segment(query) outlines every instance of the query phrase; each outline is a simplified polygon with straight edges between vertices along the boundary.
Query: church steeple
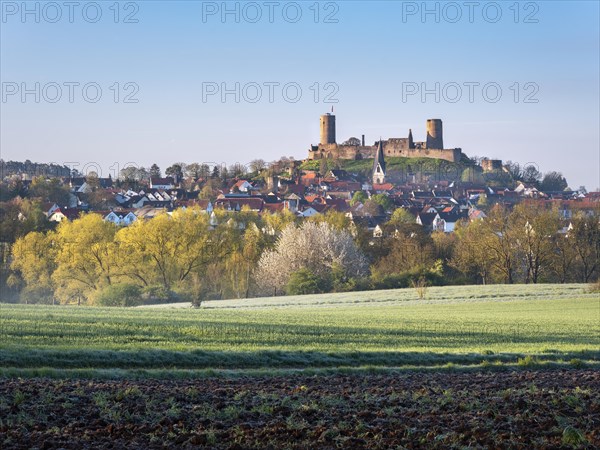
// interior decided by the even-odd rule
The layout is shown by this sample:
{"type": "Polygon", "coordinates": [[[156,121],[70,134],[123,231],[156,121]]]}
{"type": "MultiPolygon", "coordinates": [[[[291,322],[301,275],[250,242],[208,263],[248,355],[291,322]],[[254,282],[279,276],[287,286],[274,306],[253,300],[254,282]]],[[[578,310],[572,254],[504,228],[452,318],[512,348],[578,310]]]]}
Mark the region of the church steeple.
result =
{"type": "Polygon", "coordinates": [[[384,157],[383,147],[381,138],[380,138],[377,151],[374,159],[373,168],[373,184],[383,184],[385,181],[386,169],[386,165],[384,157]]]}
{"type": "Polygon", "coordinates": [[[410,149],[414,149],[415,147],[415,146],[412,133],[412,129],[409,129],[408,140],[408,148],[410,149]]]}

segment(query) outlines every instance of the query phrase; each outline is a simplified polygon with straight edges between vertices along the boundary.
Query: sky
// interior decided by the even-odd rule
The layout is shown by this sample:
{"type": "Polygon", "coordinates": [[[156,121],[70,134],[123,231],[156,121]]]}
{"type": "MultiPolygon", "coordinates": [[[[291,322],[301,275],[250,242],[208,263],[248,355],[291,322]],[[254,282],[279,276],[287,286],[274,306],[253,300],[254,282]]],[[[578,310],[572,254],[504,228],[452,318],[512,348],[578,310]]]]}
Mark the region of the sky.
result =
{"type": "Polygon", "coordinates": [[[305,159],[309,146],[319,142],[319,115],[335,111],[338,143],[364,134],[369,145],[380,138],[407,137],[410,127],[416,141],[424,140],[426,119],[442,118],[445,148],[459,147],[468,155],[536,164],[541,172],[562,171],[573,190],[584,184],[590,190],[600,187],[600,13],[598,1],[485,2],[305,1],[223,2],[179,1],[17,2],[1,0],[0,77],[3,86],[0,107],[0,147],[2,159],[53,162],[114,177],[122,167],[133,164],[146,167],[156,162],[163,170],[174,162],[245,163],[258,158],[270,161],[286,155],[305,159]]]}

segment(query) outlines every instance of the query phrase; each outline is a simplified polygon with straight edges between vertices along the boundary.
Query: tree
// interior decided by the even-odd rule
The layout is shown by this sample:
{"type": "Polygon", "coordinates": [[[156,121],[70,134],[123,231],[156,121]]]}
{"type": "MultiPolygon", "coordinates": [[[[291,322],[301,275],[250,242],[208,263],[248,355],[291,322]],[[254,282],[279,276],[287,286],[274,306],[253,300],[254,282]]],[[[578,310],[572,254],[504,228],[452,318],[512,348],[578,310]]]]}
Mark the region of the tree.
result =
{"type": "Polygon", "coordinates": [[[589,282],[597,271],[600,263],[600,226],[598,220],[598,215],[587,216],[579,213],[572,221],[572,230],[569,231],[568,238],[576,252],[577,256],[578,277],[581,282],[589,282]]]}
{"type": "Polygon", "coordinates": [[[231,177],[238,178],[245,176],[247,172],[246,168],[243,164],[239,163],[234,163],[234,164],[230,166],[231,177]]]}
{"type": "Polygon", "coordinates": [[[477,166],[472,166],[464,169],[461,176],[461,181],[471,183],[478,183],[480,184],[484,182],[483,173],[481,167],[477,166]]]}
{"type": "Polygon", "coordinates": [[[161,176],[161,171],[159,166],[155,163],[150,167],[149,172],[150,177],[155,178],[160,178],[161,176]]]}
{"type": "Polygon", "coordinates": [[[572,240],[567,233],[556,233],[556,234],[553,240],[553,244],[555,251],[554,257],[551,259],[550,269],[554,275],[554,277],[558,282],[563,283],[577,279],[574,275],[576,266],[577,252],[575,248],[572,244],[572,240]]]}
{"type": "Polygon", "coordinates": [[[523,178],[523,171],[519,163],[515,162],[513,162],[509,160],[508,162],[507,160],[504,166],[514,181],[521,181],[523,178]]]}
{"type": "Polygon", "coordinates": [[[54,242],[57,247],[56,263],[57,267],[52,276],[53,281],[57,288],[55,294],[65,302],[70,301],[82,295],[90,299],[96,292],[105,286],[111,284],[118,275],[117,263],[118,259],[117,250],[114,239],[117,229],[114,224],[104,221],[100,215],[94,214],[87,214],[72,222],[66,221],[61,222],[56,230],[54,242]]]}
{"type": "Polygon", "coordinates": [[[342,146],[343,145],[356,146],[360,146],[362,143],[363,142],[359,139],[355,137],[352,137],[347,140],[348,141],[343,142],[342,146]]]}
{"type": "Polygon", "coordinates": [[[560,225],[560,218],[557,210],[550,210],[545,208],[537,203],[521,203],[515,207],[510,217],[516,232],[516,250],[524,257],[526,269],[525,283],[537,283],[542,271],[549,269],[551,261],[555,254],[554,240],[560,225]]]}
{"type": "Polygon", "coordinates": [[[220,177],[223,182],[227,182],[230,176],[228,167],[224,164],[223,164],[220,171],[220,177]]]}
{"type": "Polygon", "coordinates": [[[454,251],[450,261],[450,266],[455,268],[467,276],[481,282],[483,285],[487,284],[490,280],[493,267],[493,261],[488,253],[486,241],[490,238],[489,231],[484,225],[483,221],[475,221],[468,224],[464,224],[458,225],[455,231],[456,237],[456,243],[454,251]]]}
{"type": "Polygon", "coordinates": [[[13,284],[19,283],[23,282],[24,288],[21,292],[21,299],[26,303],[54,303],[54,298],[53,294],[54,286],[52,275],[56,267],[56,248],[52,245],[53,237],[52,233],[46,235],[39,232],[32,232],[16,240],[12,250],[12,258],[11,269],[18,275],[18,280],[13,278],[13,284]]]}
{"type": "Polygon", "coordinates": [[[544,192],[550,192],[563,191],[569,186],[564,176],[560,172],[552,171],[545,174],[540,185],[540,189],[544,192]]]}
{"type": "Polygon", "coordinates": [[[515,230],[512,219],[503,207],[496,205],[490,212],[486,220],[481,222],[483,226],[483,237],[481,244],[483,250],[489,259],[491,263],[492,270],[500,276],[505,283],[512,284],[515,280],[515,272],[517,264],[516,254],[515,250],[516,246],[516,237],[521,230],[515,230]]]}
{"type": "Polygon", "coordinates": [[[19,237],[23,236],[32,231],[45,231],[53,227],[53,223],[48,221],[46,215],[42,210],[39,202],[26,199],[16,198],[10,202],[0,203],[0,236],[2,241],[7,242],[13,242],[19,237]]]}
{"type": "Polygon", "coordinates": [[[204,163],[200,165],[200,177],[204,179],[208,179],[210,177],[211,173],[210,166],[207,164],[204,163]]]}
{"type": "Polygon", "coordinates": [[[150,177],[149,172],[143,167],[128,166],[122,169],[120,173],[119,179],[133,187],[137,187],[141,181],[146,180],[150,177]]]}
{"type": "Polygon", "coordinates": [[[523,172],[522,181],[537,187],[539,185],[542,175],[540,171],[533,165],[529,165],[523,168],[523,172]]]}
{"type": "Polygon", "coordinates": [[[203,187],[198,195],[198,198],[204,200],[211,200],[215,198],[216,197],[215,193],[215,189],[212,187],[211,183],[206,183],[204,187],[203,187]]]}
{"type": "Polygon", "coordinates": [[[385,216],[385,210],[381,204],[371,199],[365,202],[363,211],[367,215],[373,217],[381,217],[385,216]]]}
{"type": "Polygon", "coordinates": [[[416,219],[407,209],[401,207],[395,209],[389,221],[390,225],[395,225],[411,223],[415,223],[416,219]]]}
{"type": "Polygon", "coordinates": [[[350,218],[342,212],[337,211],[333,210],[329,210],[324,214],[318,214],[308,219],[316,223],[327,223],[331,227],[336,230],[342,231],[347,230],[351,223],[350,218]]]}
{"type": "Polygon", "coordinates": [[[208,264],[222,260],[230,250],[231,240],[231,230],[223,224],[211,230],[210,218],[193,208],[183,210],[175,210],[171,216],[165,213],[157,216],[149,221],[137,221],[132,225],[119,231],[117,239],[122,256],[120,266],[122,273],[135,282],[142,281],[145,285],[160,284],[167,290],[180,286],[194,273],[202,274],[208,264]]]}
{"type": "Polygon", "coordinates": [[[354,206],[359,203],[364,203],[368,198],[367,194],[363,191],[362,190],[360,191],[356,191],[353,195],[352,199],[350,201],[350,206],[354,206]]]}
{"type": "Polygon", "coordinates": [[[267,167],[267,163],[262,159],[254,159],[249,164],[251,172],[255,173],[259,173],[266,169],[267,167]]]}
{"type": "Polygon", "coordinates": [[[319,167],[319,174],[322,176],[326,176],[330,169],[329,161],[327,158],[323,158],[320,160],[319,167]]]}
{"type": "Polygon", "coordinates": [[[329,287],[329,283],[306,268],[302,268],[297,271],[292,273],[286,287],[286,291],[287,295],[303,295],[327,292],[329,287]]]}
{"type": "Polygon", "coordinates": [[[374,272],[377,277],[396,274],[414,269],[427,268],[433,265],[434,261],[434,251],[433,242],[431,236],[422,229],[424,228],[414,222],[409,224],[402,224],[397,227],[393,237],[387,244],[390,248],[389,253],[381,258],[375,265],[374,272]]]}
{"type": "Polygon", "coordinates": [[[40,198],[42,202],[50,202],[58,204],[60,206],[68,205],[69,199],[69,193],[68,188],[62,186],[58,178],[54,178],[48,179],[44,177],[35,177],[32,181],[29,191],[31,197],[35,197],[40,198]]]}
{"type": "Polygon", "coordinates": [[[382,206],[383,210],[386,212],[390,211],[394,208],[394,204],[393,202],[387,195],[383,194],[376,194],[371,196],[371,201],[372,201],[382,206]]]}
{"type": "Polygon", "coordinates": [[[476,221],[458,225],[455,230],[456,238],[456,243],[452,257],[450,261],[450,266],[456,268],[465,275],[478,283],[487,284],[492,280],[492,271],[494,264],[492,259],[488,253],[486,241],[490,238],[489,231],[484,225],[482,221],[476,221]]]}
{"type": "Polygon", "coordinates": [[[127,307],[140,305],[142,302],[140,287],[134,284],[126,283],[120,283],[107,286],[103,289],[95,294],[93,298],[93,303],[98,306],[108,306],[127,307]]]}
{"type": "Polygon", "coordinates": [[[255,275],[258,285],[263,293],[272,293],[283,292],[289,281],[292,274],[301,269],[305,269],[317,276],[323,278],[330,277],[335,269],[340,271],[343,277],[349,278],[366,276],[368,269],[368,264],[366,259],[353,241],[349,233],[336,230],[326,223],[305,222],[298,228],[289,224],[283,231],[276,244],[274,250],[266,250],[259,260],[258,269],[255,275]]]}
{"type": "Polygon", "coordinates": [[[165,170],[165,174],[174,178],[178,181],[182,180],[184,176],[185,164],[183,163],[177,163],[172,165],[165,170]]]}
{"type": "Polygon", "coordinates": [[[288,210],[284,210],[284,211],[280,213],[262,214],[263,223],[263,227],[262,231],[266,234],[272,237],[278,236],[285,228],[291,225],[295,225],[297,221],[297,217],[293,213],[288,210]]]}

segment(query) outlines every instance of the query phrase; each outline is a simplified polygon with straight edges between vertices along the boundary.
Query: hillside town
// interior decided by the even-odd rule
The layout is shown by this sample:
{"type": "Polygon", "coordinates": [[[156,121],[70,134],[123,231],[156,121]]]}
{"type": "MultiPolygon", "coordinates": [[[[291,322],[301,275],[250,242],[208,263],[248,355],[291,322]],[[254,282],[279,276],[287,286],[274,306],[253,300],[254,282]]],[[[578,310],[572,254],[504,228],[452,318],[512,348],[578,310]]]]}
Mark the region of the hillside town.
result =
{"type": "MultiPolygon", "coordinates": [[[[385,158],[382,152],[374,161],[371,175],[332,168],[303,169],[303,162],[286,159],[268,164],[258,160],[254,172],[237,174],[229,178],[218,173],[228,171],[226,166],[201,167],[208,175],[194,177],[193,169],[185,170],[184,164],[177,164],[169,172],[178,171],[174,176],[142,176],[134,182],[124,178],[100,178],[95,175],[71,177],[37,177],[22,173],[4,174],[3,182],[4,200],[3,209],[23,198],[39,201],[39,207],[48,221],[54,223],[77,218],[82,213],[99,214],[105,220],[120,226],[127,226],[138,220],[150,219],[163,212],[170,213],[179,208],[197,207],[213,217],[216,209],[234,213],[246,209],[261,214],[288,211],[299,218],[306,218],[332,211],[343,213],[355,224],[365,225],[377,238],[383,233],[383,226],[399,208],[407,212],[414,221],[428,231],[452,232],[457,222],[485,219],[487,210],[498,203],[509,208],[525,200],[559,210],[561,217],[567,221],[576,213],[594,214],[600,206],[600,193],[566,188],[559,190],[543,190],[544,183],[539,173],[529,180],[508,178],[506,172],[496,172],[505,177],[494,177],[494,172],[483,173],[483,169],[476,165],[466,168],[461,179],[449,180],[431,180],[395,182],[392,174],[388,175],[385,158]],[[36,195],[40,184],[52,184],[62,198],[53,201],[52,195],[46,198],[36,195]],[[18,193],[11,199],[5,199],[11,192],[18,193]],[[502,181],[510,179],[504,186],[497,181],[502,181]]],[[[19,212],[19,220],[25,219],[24,212],[19,212]]]]}
{"type": "Polygon", "coordinates": [[[22,302],[97,304],[114,301],[116,288],[127,292],[122,301],[169,302],[185,299],[197,305],[208,299],[245,298],[255,296],[372,290],[426,285],[594,281],[600,270],[600,192],[589,192],[582,186],[574,191],[560,172],[541,173],[535,165],[468,156],[459,148],[444,149],[441,119],[427,120],[427,139],[416,143],[410,129],[408,138],[378,139],[372,146],[354,136],[338,146],[333,114],[321,115],[321,144],[310,147],[307,160],[284,157],[269,163],[258,158],[247,164],[174,163],[163,171],[156,163],[147,168],[131,166],[105,178],[92,169],[84,173],[57,164],[0,161],[0,229],[3,241],[0,284],[7,296],[22,302]]]}

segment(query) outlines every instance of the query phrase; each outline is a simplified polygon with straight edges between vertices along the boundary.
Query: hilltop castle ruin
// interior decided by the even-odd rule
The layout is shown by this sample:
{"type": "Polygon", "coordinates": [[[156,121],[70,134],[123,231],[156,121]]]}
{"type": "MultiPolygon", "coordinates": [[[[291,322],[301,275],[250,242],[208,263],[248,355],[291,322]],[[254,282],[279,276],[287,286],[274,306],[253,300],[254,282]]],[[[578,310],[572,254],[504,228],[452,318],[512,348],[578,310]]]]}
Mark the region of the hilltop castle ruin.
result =
{"type": "MultiPolygon", "coordinates": [[[[441,159],[453,162],[460,162],[462,155],[461,148],[444,149],[443,140],[442,121],[438,119],[428,119],[426,126],[427,137],[425,142],[414,142],[411,129],[407,138],[391,138],[381,142],[385,157],[416,157],[441,159]]],[[[349,144],[336,144],[336,134],[335,115],[328,113],[320,117],[320,142],[317,146],[312,145],[308,153],[308,159],[314,160],[326,158],[359,160],[358,159],[375,158],[380,145],[379,141],[371,146],[365,145],[365,139],[363,134],[362,142],[349,144]]]]}

